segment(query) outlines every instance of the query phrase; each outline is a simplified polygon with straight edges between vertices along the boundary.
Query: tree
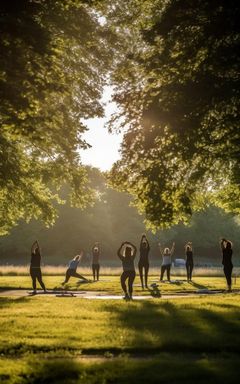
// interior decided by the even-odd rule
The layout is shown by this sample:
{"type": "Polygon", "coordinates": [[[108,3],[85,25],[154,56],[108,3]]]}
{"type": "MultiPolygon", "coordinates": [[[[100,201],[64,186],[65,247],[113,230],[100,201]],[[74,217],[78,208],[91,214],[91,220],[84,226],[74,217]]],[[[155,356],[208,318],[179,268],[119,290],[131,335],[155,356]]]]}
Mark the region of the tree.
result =
{"type": "Polygon", "coordinates": [[[91,1],[75,0],[15,0],[11,1],[3,0],[0,5],[0,48],[1,52],[0,67],[0,201],[1,210],[0,234],[6,233],[19,219],[42,218],[48,225],[54,221],[56,214],[52,202],[59,199],[57,190],[64,181],[71,187],[71,202],[83,208],[90,201],[92,193],[87,183],[86,171],[80,164],[79,149],[87,148],[88,144],[80,137],[86,129],[83,120],[89,118],[103,115],[103,109],[100,103],[100,99],[108,68],[111,61],[110,34],[106,34],[106,28],[100,24],[98,14],[90,5],[91,1]]]}
{"type": "MultiPolygon", "coordinates": [[[[142,233],[147,231],[143,223],[144,217],[139,215],[136,208],[129,206],[132,200],[131,196],[108,187],[103,173],[96,169],[88,167],[87,171],[90,182],[90,186],[98,192],[98,198],[93,206],[89,206],[83,210],[71,206],[68,197],[68,189],[65,185],[61,190],[60,195],[62,199],[66,200],[66,204],[57,206],[59,213],[54,226],[46,228],[43,223],[32,219],[29,224],[21,221],[11,230],[9,234],[0,238],[0,264],[6,262],[10,264],[29,264],[30,250],[33,242],[38,239],[42,249],[45,264],[61,264],[65,263],[82,249],[84,250],[83,262],[89,265],[91,261],[90,257],[92,246],[96,241],[100,241],[102,252],[101,257],[102,261],[110,266],[119,264],[116,252],[120,244],[126,240],[130,240],[139,247],[140,240],[142,233]]],[[[233,241],[234,247],[234,265],[239,264],[240,259],[238,250],[240,249],[239,228],[239,218],[234,218],[232,214],[227,214],[215,207],[209,207],[206,211],[194,213],[188,226],[181,224],[159,231],[155,235],[148,230],[147,235],[151,246],[150,259],[151,266],[159,264],[161,260],[158,245],[159,240],[165,246],[170,246],[172,242],[176,242],[175,258],[184,257],[184,246],[187,241],[192,241],[194,246],[194,256],[196,264],[206,262],[221,264],[221,254],[219,246],[219,237],[226,237],[233,241]]]]}
{"type": "Polygon", "coordinates": [[[115,88],[114,100],[118,103],[121,112],[111,120],[110,129],[119,120],[120,128],[125,127],[126,131],[122,146],[122,159],[116,163],[111,172],[111,178],[113,185],[130,192],[135,198],[135,202],[141,212],[145,213],[149,225],[155,228],[170,226],[179,222],[187,222],[194,211],[211,203],[233,213],[240,213],[240,194],[239,149],[240,139],[239,116],[239,58],[238,51],[240,38],[239,29],[239,4],[234,0],[225,1],[201,0],[131,0],[125,5],[127,17],[124,22],[120,1],[116,2],[115,6],[107,5],[108,22],[118,31],[117,23],[122,22],[121,37],[125,34],[128,38],[122,39],[125,56],[121,55],[111,77],[115,88]]]}

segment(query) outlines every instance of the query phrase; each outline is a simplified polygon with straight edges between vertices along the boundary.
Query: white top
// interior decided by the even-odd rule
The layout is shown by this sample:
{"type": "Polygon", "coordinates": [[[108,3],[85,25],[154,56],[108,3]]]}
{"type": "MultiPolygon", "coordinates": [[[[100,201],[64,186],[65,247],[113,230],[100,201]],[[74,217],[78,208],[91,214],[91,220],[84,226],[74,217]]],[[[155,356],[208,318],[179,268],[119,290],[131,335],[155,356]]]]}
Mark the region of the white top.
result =
{"type": "Polygon", "coordinates": [[[69,264],[69,269],[71,269],[76,270],[78,266],[79,262],[79,260],[71,260],[69,264]]]}
{"type": "Polygon", "coordinates": [[[171,265],[171,255],[170,253],[168,254],[163,254],[163,257],[162,266],[171,265]]]}

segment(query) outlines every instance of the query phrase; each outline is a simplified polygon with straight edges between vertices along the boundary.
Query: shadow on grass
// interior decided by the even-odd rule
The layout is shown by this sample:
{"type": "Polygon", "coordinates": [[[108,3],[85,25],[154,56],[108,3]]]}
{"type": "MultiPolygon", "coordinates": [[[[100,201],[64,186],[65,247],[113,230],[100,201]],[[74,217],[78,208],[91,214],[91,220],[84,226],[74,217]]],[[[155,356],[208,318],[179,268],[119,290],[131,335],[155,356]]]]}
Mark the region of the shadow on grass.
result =
{"type": "Polygon", "coordinates": [[[117,323],[119,328],[125,332],[129,331],[128,348],[133,351],[152,352],[156,353],[160,352],[201,353],[214,353],[227,352],[236,353],[240,352],[240,318],[238,312],[234,306],[230,306],[228,312],[219,310],[192,307],[190,303],[180,307],[168,301],[160,302],[143,301],[138,303],[129,303],[127,307],[110,304],[105,304],[105,310],[115,313],[117,323]]]}
{"type": "Polygon", "coordinates": [[[13,305],[14,304],[19,304],[26,303],[28,299],[28,296],[24,297],[20,297],[14,296],[10,297],[6,297],[2,296],[4,297],[0,297],[0,308],[6,306],[4,307],[9,307],[13,305]]]}
{"type": "Polygon", "coordinates": [[[189,282],[189,284],[190,284],[196,288],[199,289],[208,289],[207,285],[200,284],[193,281],[189,282]]]}
{"type": "Polygon", "coordinates": [[[80,286],[88,284],[91,284],[95,281],[91,280],[87,280],[89,281],[80,280],[82,281],[77,281],[76,284],[76,286],[80,286]]]}
{"type": "Polygon", "coordinates": [[[150,360],[141,360],[117,359],[103,362],[93,363],[81,363],[75,360],[67,359],[39,360],[36,364],[29,363],[29,371],[21,375],[21,384],[96,384],[100,383],[108,384],[118,383],[144,384],[169,383],[212,383],[236,383],[238,362],[237,357],[231,357],[231,361],[221,359],[193,358],[188,355],[186,360],[181,356],[172,356],[162,355],[158,359],[150,360]]]}

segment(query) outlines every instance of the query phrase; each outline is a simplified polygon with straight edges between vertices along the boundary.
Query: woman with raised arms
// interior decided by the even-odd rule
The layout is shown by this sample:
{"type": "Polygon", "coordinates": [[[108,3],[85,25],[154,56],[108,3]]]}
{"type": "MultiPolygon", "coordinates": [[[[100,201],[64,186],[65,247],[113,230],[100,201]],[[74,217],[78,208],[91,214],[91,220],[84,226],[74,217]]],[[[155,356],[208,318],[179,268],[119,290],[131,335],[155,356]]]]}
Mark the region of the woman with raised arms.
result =
{"type": "Polygon", "coordinates": [[[126,241],[124,242],[123,242],[118,250],[117,254],[121,261],[122,261],[123,271],[120,279],[121,283],[121,286],[125,295],[124,298],[126,300],[131,300],[132,298],[133,288],[133,284],[136,274],[135,270],[134,261],[136,254],[137,250],[136,246],[131,243],[127,241],[126,241]],[[128,290],[127,287],[126,282],[128,279],[128,290]]]}

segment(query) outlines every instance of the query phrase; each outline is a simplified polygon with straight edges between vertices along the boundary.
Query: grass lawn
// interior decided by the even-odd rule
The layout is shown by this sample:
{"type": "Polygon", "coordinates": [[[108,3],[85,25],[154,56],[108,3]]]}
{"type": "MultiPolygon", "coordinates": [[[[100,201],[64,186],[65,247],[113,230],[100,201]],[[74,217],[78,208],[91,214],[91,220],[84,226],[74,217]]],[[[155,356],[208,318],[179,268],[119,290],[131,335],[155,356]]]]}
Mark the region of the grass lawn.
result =
{"type": "MultiPolygon", "coordinates": [[[[65,384],[82,383],[86,384],[99,383],[177,383],[237,383],[239,378],[240,326],[240,297],[236,293],[227,295],[165,300],[160,299],[134,302],[88,300],[72,298],[62,298],[41,296],[17,298],[11,297],[0,297],[0,382],[5,384],[56,383],[65,384]]],[[[16,284],[30,288],[30,279],[15,277],[16,284]]],[[[119,281],[111,278],[111,288],[116,294],[119,281]]],[[[224,284],[224,279],[215,280],[211,278],[211,285],[224,284]]],[[[46,282],[53,287],[56,282],[55,277],[49,277],[46,282]]],[[[210,279],[198,278],[199,284],[204,285],[210,279]]],[[[92,287],[104,284],[100,282],[91,284],[92,287]]],[[[1,277],[0,286],[4,282],[5,277],[1,277]]],[[[171,290],[173,285],[167,285],[171,290]]],[[[8,281],[9,287],[13,283],[8,281]]]]}
{"type": "MultiPolygon", "coordinates": [[[[171,285],[167,282],[163,283],[159,282],[159,276],[149,276],[149,285],[155,281],[159,284],[159,288],[162,293],[191,290],[204,289],[206,288],[211,289],[226,289],[226,282],[224,277],[194,277],[192,283],[188,283],[184,277],[180,277],[174,276],[171,285]]],[[[70,279],[68,284],[64,285],[66,289],[73,290],[96,291],[103,291],[109,294],[121,294],[122,292],[120,285],[120,280],[119,276],[102,276],[99,282],[93,282],[81,284],[78,279],[74,278],[70,279]]],[[[0,276],[0,288],[5,289],[17,289],[22,288],[31,290],[32,288],[30,276],[0,276]]],[[[62,289],[61,283],[64,279],[64,276],[50,276],[43,276],[43,280],[48,290],[49,289],[62,289]]],[[[137,276],[134,283],[134,295],[150,295],[148,290],[143,291],[140,285],[140,281],[139,276],[137,276]]],[[[235,283],[235,279],[233,279],[233,289],[240,289],[240,279],[238,276],[235,283]]]]}

